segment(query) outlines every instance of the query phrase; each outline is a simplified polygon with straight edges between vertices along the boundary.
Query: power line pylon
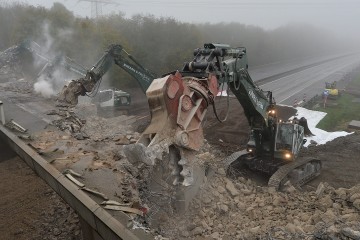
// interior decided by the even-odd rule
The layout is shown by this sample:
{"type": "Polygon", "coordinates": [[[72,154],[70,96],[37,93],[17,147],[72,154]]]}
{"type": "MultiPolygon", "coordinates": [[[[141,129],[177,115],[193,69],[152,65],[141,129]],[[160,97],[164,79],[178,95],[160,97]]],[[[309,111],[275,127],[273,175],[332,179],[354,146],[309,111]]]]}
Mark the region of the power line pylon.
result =
{"type": "Polygon", "coordinates": [[[91,4],[91,17],[96,19],[100,16],[102,15],[102,6],[105,5],[110,4],[117,5],[121,5],[118,2],[110,0],[78,0],[81,1],[90,2],[91,4]]]}

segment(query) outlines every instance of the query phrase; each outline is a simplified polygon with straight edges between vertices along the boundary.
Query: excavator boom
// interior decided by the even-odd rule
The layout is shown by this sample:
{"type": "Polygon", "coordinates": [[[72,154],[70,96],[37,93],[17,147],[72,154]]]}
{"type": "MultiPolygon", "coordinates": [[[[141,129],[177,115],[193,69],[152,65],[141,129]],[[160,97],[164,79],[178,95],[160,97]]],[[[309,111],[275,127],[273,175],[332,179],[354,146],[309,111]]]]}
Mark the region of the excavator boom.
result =
{"type": "MultiPolygon", "coordinates": [[[[64,86],[58,97],[58,102],[62,104],[77,105],[79,95],[83,96],[94,91],[100,82],[102,78],[111,67],[114,63],[123,69],[133,77],[136,79],[144,93],[145,93],[152,81],[155,77],[154,74],[145,68],[139,63],[129,54],[125,51],[121,45],[116,44],[109,47],[97,62],[91,69],[87,71],[85,76],[79,79],[71,81],[68,86],[64,86]],[[127,60],[130,59],[131,61],[127,60]]],[[[72,63],[71,67],[75,66],[72,63]]]]}
{"type": "MultiPolygon", "coordinates": [[[[193,60],[185,64],[182,70],[154,80],[146,92],[152,117],[150,124],[136,144],[125,147],[125,152],[129,160],[134,163],[139,162],[144,162],[149,165],[154,165],[163,158],[165,152],[171,156],[172,179],[174,184],[181,184],[185,186],[193,185],[195,177],[193,173],[198,161],[196,156],[203,143],[203,136],[202,123],[210,105],[214,106],[216,97],[219,91],[219,86],[226,83],[243,107],[251,129],[251,140],[248,147],[249,151],[238,156],[234,161],[241,159],[249,160],[250,165],[261,163],[257,170],[265,169],[268,174],[274,174],[281,166],[295,161],[303,143],[304,128],[296,123],[278,123],[275,108],[276,104],[271,92],[262,91],[252,80],[247,70],[248,66],[245,48],[233,48],[225,44],[213,44],[209,43],[202,48],[195,49],[193,60]],[[285,140],[278,139],[285,136],[285,140]]],[[[322,164],[316,160],[309,160],[288,170],[297,172],[294,182],[298,183],[319,173],[322,164]]],[[[282,175],[284,179],[289,176],[290,172],[282,175]]],[[[281,180],[278,187],[282,184],[281,180]]]]}

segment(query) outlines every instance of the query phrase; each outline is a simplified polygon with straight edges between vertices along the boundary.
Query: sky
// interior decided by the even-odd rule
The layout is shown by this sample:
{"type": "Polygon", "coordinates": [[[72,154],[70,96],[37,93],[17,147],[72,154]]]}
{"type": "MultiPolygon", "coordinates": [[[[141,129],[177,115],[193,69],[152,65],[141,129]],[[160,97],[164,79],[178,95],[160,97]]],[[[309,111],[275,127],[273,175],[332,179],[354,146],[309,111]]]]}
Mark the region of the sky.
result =
{"type": "MultiPolygon", "coordinates": [[[[130,17],[135,14],[150,14],[160,17],[172,17],[183,22],[196,23],[201,23],[208,22],[212,23],[225,22],[237,22],[249,25],[254,25],[259,26],[265,29],[273,29],[291,23],[310,23],[317,26],[346,34],[359,29],[360,17],[360,0],[220,0],[125,0],[96,0],[103,2],[112,2],[115,4],[101,4],[103,14],[124,12],[126,17],[130,17]]],[[[76,15],[92,17],[92,0],[60,0],[56,1],[52,0],[21,0],[32,5],[39,5],[47,7],[51,7],[54,2],[59,2],[63,4],[76,15]]]]}

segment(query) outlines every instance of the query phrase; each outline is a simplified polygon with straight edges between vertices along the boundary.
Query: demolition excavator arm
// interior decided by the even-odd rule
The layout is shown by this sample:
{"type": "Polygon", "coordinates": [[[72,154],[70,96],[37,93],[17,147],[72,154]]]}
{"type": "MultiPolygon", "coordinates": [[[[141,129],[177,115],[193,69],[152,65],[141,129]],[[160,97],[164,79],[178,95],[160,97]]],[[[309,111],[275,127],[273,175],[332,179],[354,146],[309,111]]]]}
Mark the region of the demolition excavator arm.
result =
{"type": "MultiPolygon", "coordinates": [[[[76,80],[71,81],[68,85],[63,88],[58,97],[58,101],[61,103],[64,103],[72,105],[76,105],[78,101],[78,96],[83,96],[94,91],[100,83],[102,78],[105,74],[111,67],[114,63],[123,69],[133,77],[137,80],[144,93],[151,83],[154,78],[154,74],[145,68],[128,53],[123,48],[121,45],[115,44],[117,45],[111,45],[97,62],[91,69],[87,71],[84,77],[76,80]]],[[[72,64],[67,64],[71,67],[75,66],[72,64]]]]}
{"type": "Polygon", "coordinates": [[[194,60],[186,63],[182,69],[165,76],[154,80],[146,92],[152,117],[151,122],[136,144],[125,147],[125,153],[131,162],[144,162],[150,165],[154,165],[168,154],[170,158],[171,172],[173,184],[191,185],[195,180],[193,172],[195,167],[198,163],[196,156],[204,141],[202,125],[207,110],[210,105],[214,106],[216,97],[222,84],[227,84],[242,106],[251,129],[250,139],[247,152],[235,153],[225,161],[229,168],[234,168],[237,162],[247,162],[249,166],[275,176],[270,179],[269,184],[278,188],[288,179],[297,184],[301,184],[318,174],[322,164],[317,159],[296,160],[303,143],[304,128],[298,124],[293,122],[281,123],[276,116],[275,102],[270,91],[264,92],[253,82],[247,70],[248,66],[245,48],[231,48],[228,44],[210,44],[194,50],[194,60]]]}
{"type": "Polygon", "coordinates": [[[68,57],[60,55],[59,55],[54,58],[54,59],[47,61],[43,67],[39,72],[37,75],[37,79],[38,78],[43,75],[47,75],[46,76],[51,78],[55,70],[58,66],[60,66],[67,70],[67,71],[72,72],[82,77],[86,77],[87,72],[86,68],[81,65],[77,63],[72,59],[68,57]]]}

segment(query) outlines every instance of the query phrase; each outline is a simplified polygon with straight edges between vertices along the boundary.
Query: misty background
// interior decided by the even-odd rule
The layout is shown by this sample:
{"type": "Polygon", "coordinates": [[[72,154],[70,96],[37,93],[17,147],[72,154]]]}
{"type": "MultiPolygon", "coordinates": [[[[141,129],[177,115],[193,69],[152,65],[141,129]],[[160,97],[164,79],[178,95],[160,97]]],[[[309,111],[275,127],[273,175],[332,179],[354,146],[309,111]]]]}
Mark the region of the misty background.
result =
{"type": "MultiPolygon", "coordinates": [[[[347,0],[279,1],[273,0],[237,1],[233,0],[215,1],[177,1],[173,0],[127,1],[115,1],[120,3],[102,5],[102,15],[92,19],[90,2],[82,1],[60,1],[31,0],[16,2],[15,1],[0,1],[0,51],[28,39],[35,41],[41,46],[44,54],[51,58],[59,54],[66,55],[89,69],[107,48],[112,43],[120,44],[144,66],[158,76],[183,67],[183,63],[192,59],[194,48],[202,47],[205,42],[227,43],[234,47],[243,46],[247,48],[250,68],[269,63],[358,51],[360,39],[357,25],[360,17],[360,2],[347,0]]],[[[115,65],[106,76],[105,85],[124,89],[137,86],[136,81],[121,69],[115,65]]],[[[60,85],[63,77],[59,75],[60,82],[52,85],[60,85]]]]}

